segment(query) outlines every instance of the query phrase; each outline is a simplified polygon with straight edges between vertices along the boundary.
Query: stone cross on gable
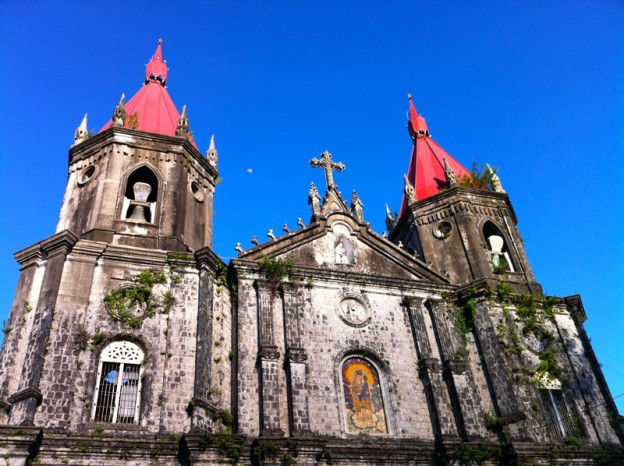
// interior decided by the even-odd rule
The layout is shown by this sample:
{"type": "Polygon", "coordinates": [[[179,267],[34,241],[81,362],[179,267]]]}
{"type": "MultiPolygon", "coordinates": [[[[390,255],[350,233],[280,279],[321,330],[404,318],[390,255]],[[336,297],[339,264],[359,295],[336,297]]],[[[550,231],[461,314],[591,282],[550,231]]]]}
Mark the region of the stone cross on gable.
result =
{"type": "Polygon", "coordinates": [[[336,188],[337,187],[334,183],[332,170],[343,171],[345,168],[345,164],[338,162],[338,163],[331,160],[332,155],[328,151],[324,151],[321,155],[321,159],[314,158],[310,160],[310,164],[314,167],[321,167],[325,171],[325,175],[328,189],[332,187],[336,188]]]}

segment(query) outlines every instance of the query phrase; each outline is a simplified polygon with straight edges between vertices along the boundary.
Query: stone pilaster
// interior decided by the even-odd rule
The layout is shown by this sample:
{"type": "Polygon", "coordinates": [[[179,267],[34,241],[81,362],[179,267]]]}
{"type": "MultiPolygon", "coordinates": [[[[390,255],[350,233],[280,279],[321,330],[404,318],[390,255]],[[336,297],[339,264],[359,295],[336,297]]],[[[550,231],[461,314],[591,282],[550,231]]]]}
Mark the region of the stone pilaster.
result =
{"type": "Polygon", "coordinates": [[[56,305],[61,280],[67,255],[78,239],[71,231],[63,231],[40,243],[41,250],[47,259],[45,272],[33,320],[32,328],[18,392],[11,395],[8,400],[12,405],[10,423],[16,425],[33,425],[36,406],[41,402],[41,394],[39,388],[49,336],[56,305]]]}
{"type": "Polygon", "coordinates": [[[526,415],[520,410],[519,404],[513,389],[513,384],[510,376],[510,372],[506,366],[506,359],[494,326],[489,314],[489,309],[485,300],[481,299],[477,301],[474,319],[476,333],[485,364],[486,374],[489,378],[502,424],[506,426],[513,441],[521,438],[520,429],[514,424],[525,419],[526,415]]]}
{"type": "Polygon", "coordinates": [[[289,418],[291,435],[307,434],[310,430],[309,409],[306,386],[306,368],[307,354],[301,346],[301,333],[300,322],[304,304],[301,290],[290,283],[283,284],[284,320],[286,343],[286,361],[289,401],[289,418]]]}
{"type": "Polygon", "coordinates": [[[430,302],[429,309],[431,313],[434,332],[439,343],[439,351],[441,356],[445,377],[458,422],[469,438],[485,434],[482,427],[480,409],[477,394],[475,390],[476,385],[472,373],[466,360],[464,344],[455,324],[454,319],[449,322],[449,317],[444,302],[430,302]]]}
{"type": "Polygon", "coordinates": [[[256,281],[258,305],[258,334],[259,348],[258,359],[260,367],[260,420],[261,436],[283,436],[284,432],[281,423],[279,395],[279,369],[278,365],[280,354],[274,340],[274,325],[273,306],[276,296],[276,291],[267,281],[256,281]]]}
{"type": "Polygon", "coordinates": [[[266,436],[283,436],[284,432],[281,425],[279,394],[279,386],[278,363],[280,354],[276,346],[264,346],[260,349],[259,356],[259,361],[261,372],[261,378],[260,382],[261,392],[261,435],[266,436]]]}
{"type": "Polygon", "coordinates": [[[437,420],[437,435],[446,438],[458,436],[457,428],[451,408],[451,404],[442,375],[442,366],[438,358],[433,354],[423,315],[422,299],[414,298],[403,302],[408,313],[419,358],[419,373],[427,391],[427,396],[432,402],[435,413],[434,427],[437,420]]]}

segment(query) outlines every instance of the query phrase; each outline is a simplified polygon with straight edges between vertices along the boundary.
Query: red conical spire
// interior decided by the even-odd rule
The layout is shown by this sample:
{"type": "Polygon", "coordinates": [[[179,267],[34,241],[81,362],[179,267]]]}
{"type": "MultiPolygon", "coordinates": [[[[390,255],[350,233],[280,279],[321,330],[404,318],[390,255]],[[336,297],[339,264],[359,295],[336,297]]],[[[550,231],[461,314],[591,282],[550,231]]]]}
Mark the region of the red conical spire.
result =
{"type": "MultiPolygon", "coordinates": [[[[443,188],[448,187],[445,173],[445,160],[457,177],[469,175],[469,171],[437,144],[430,136],[425,119],[417,114],[411,95],[408,95],[409,103],[409,111],[408,130],[414,144],[407,176],[409,183],[414,187],[416,200],[420,201],[437,193],[443,188]]],[[[408,204],[404,196],[401,211],[401,216],[408,204]]]]}
{"type": "MultiPolygon", "coordinates": [[[[162,40],[159,40],[156,51],[147,66],[145,84],[125,105],[127,116],[125,126],[143,131],[175,136],[180,115],[169,95],[165,83],[167,76],[167,67],[162,58],[162,40]]],[[[113,124],[111,120],[102,128],[103,132],[113,124]]],[[[195,142],[190,138],[192,144],[196,146],[195,142]]]]}
{"type": "Polygon", "coordinates": [[[150,81],[158,81],[164,86],[166,81],[167,75],[167,66],[164,62],[162,58],[162,39],[159,39],[156,51],[147,66],[146,71],[146,83],[150,81]]]}
{"type": "Polygon", "coordinates": [[[410,107],[408,123],[408,130],[413,140],[414,140],[420,135],[424,135],[429,136],[428,128],[424,117],[418,115],[415,107],[412,100],[412,95],[408,94],[409,105],[410,107]]]}

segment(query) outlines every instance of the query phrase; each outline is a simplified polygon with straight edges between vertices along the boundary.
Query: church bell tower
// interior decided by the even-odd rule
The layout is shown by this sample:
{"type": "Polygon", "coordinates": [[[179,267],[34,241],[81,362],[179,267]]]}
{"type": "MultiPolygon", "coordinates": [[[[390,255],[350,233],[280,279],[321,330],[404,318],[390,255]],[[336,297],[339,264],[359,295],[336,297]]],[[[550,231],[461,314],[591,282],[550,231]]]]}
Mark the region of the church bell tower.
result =
{"type": "Polygon", "coordinates": [[[225,266],[211,249],[213,200],[217,175],[217,151],[212,138],[206,157],[200,153],[189,129],[186,106],[179,113],[166,88],[168,71],[160,42],[147,66],[144,85],[127,103],[123,94],[108,123],[95,135],[87,133],[87,115],[77,130],[69,154],[68,180],[55,235],[16,253],[21,273],[0,359],[0,423],[24,426],[45,426],[86,433],[95,429],[129,429],[142,433],[186,432],[196,428],[209,429],[231,405],[227,394],[231,376],[229,364],[218,364],[231,351],[229,291],[215,285],[225,266]],[[189,408],[191,402],[205,410],[189,408]]]}
{"type": "Polygon", "coordinates": [[[389,225],[394,227],[389,235],[391,240],[402,245],[449,279],[452,284],[463,286],[482,281],[489,282],[493,288],[499,279],[515,285],[519,291],[541,294],[541,287],[536,281],[525,253],[521,237],[517,227],[517,219],[510,200],[494,170],[488,166],[481,176],[476,177],[431,138],[425,119],[417,113],[410,94],[408,129],[413,145],[408,173],[404,178],[404,196],[398,223],[394,226],[394,221],[389,213],[389,225]]]}

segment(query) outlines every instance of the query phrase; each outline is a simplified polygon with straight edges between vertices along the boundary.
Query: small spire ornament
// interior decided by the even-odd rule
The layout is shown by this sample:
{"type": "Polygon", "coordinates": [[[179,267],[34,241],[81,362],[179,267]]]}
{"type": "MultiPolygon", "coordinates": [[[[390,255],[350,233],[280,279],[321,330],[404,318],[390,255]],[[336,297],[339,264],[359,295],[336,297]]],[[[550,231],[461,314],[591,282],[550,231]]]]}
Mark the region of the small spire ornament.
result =
{"type": "Polygon", "coordinates": [[[445,157],[444,160],[444,168],[446,181],[449,188],[455,187],[459,185],[454,171],[450,166],[447,161],[445,157]]]}
{"type": "Polygon", "coordinates": [[[396,226],[397,221],[393,214],[391,212],[387,203],[385,205],[386,213],[386,217],[385,221],[386,227],[389,233],[393,231],[396,226]]]}
{"type": "Polygon", "coordinates": [[[87,127],[87,114],[85,114],[79,127],[75,130],[74,141],[73,147],[74,146],[83,142],[89,138],[87,127]]]}
{"type": "Polygon", "coordinates": [[[216,166],[218,161],[218,152],[215,145],[215,142],[214,133],[211,137],[211,139],[210,144],[207,152],[206,157],[208,161],[212,166],[216,166]]]}
{"type": "Polygon", "coordinates": [[[121,127],[125,126],[127,115],[125,107],[125,94],[122,93],[120,100],[118,104],[115,108],[112,118],[112,126],[121,126],[121,127]]]}
{"type": "Polygon", "coordinates": [[[188,136],[189,128],[189,124],[187,116],[186,107],[186,105],[184,105],[182,111],[182,113],[177,123],[176,136],[180,136],[183,137],[188,136]]]}
{"type": "Polygon", "coordinates": [[[359,198],[355,190],[353,190],[351,202],[351,211],[354,216],[358,221],[362,222],[364,221],[363,214],[363,204],[359,198]]]}
{"type": "Polygon", "coordinates": [[[503,188],[500,179],[497,175],[495,171],[491,168],[489,164],[486,164],[491,181],[492,188],[495,192],[502,193],[506,193],[506,192],[503,188]]]}
{"type": "Polygon", "coordinates": [[[404,175],[404,192],[407,203],[407,205],[411,205],[413,203],[417,201],[417,200],[414,188],[410,182],[407,176],[408,175],[404,175]]]}

